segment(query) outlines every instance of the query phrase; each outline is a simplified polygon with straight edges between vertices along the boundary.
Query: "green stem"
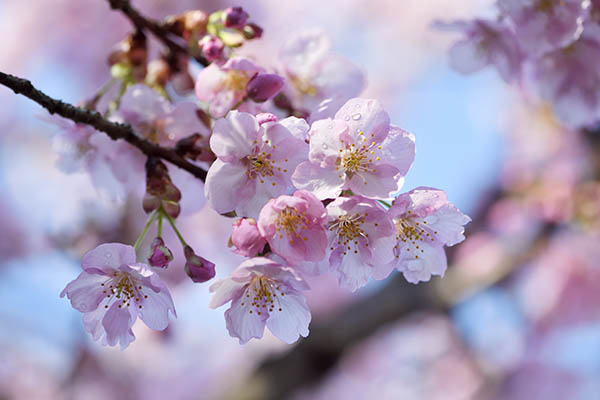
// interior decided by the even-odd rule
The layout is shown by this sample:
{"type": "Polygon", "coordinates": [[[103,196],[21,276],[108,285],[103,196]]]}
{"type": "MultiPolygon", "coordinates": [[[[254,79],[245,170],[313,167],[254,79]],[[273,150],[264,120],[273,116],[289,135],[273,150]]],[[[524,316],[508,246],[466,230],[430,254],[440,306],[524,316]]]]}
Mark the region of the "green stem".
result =
{"type": "Polygon", "coordinates": [[[383,200],[378,200],[378,201],[389,209],[390,207],[391,209],[391,204],[390,204],[387,202],[383,200]]]}
{"type": "Polygon", "coordinates": [[[173,218],[165,212],[163,208],[162,207],[159,209],[162,214],[167,220],[173,229],[180,241],[183,246],[188,246],[182,235],[175,225],[175,222],[173,218]]]}
{"type": "Polygon", "coordinates": [[[137,251],[142,241],[149,229],[152,224],[156,218],[158,214],[157,210],[150,215],[144,228],[134,245],[134,250],[137,251]]]}
{"type": "Polygon", "coordinates": [[[157,230],[157,236],[160,237],[162,236],[162,231],[163,213],[161,212],[160,211],[158,215],[157,230]]]}

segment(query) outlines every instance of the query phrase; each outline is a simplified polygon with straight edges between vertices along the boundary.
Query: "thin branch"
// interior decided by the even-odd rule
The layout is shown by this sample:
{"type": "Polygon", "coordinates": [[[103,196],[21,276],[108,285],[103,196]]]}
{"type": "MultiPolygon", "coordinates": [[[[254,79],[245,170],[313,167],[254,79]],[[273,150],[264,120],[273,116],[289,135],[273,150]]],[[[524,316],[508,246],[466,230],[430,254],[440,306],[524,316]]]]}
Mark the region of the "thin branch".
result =
{"type": "Polygon", "coordinates": [[[112,122],[105,118],[98,112],[74,106],[49,96],[34,87],[30,81],[0,71],[0,84],[12,89],[15,93],[25,96],[42,106],[51,114],[56,114],[75,122],[91,126],[100,131],[104,132],[113,140],[123,139],[147,155],[161,158],[185,170],[204,182],[206,176],[206,171],[177,154],[174,149],[158,146],[135,134],[131,125],[112,122]]]}
{"type": "Polygon", "coordinates": [[[170,34],[158,22],[144,16],[136,9],[132,6],[129,0],[108,0],[112,9],[121,11],[131,22],[137,29],[150,31],[153,35],[170,49],[173,53],[181,53],[193,58],[202,65],[206,66],[210,64],[204,57],[197,55],[193,55],[183,46],[171,39],[170,34]]]}

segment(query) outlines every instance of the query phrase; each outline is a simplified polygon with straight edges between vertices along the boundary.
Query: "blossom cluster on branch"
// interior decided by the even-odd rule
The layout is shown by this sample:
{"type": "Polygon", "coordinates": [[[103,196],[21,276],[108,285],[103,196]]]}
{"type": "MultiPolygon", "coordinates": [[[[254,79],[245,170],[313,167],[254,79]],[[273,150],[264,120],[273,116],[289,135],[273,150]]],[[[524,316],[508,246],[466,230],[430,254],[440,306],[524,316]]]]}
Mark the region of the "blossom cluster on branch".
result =
{"type": "Polygon", "coordinates": [[[592,127],[600,121],[600,73],[596,65],[600,55],[600,2],[596,0],[497,0],[498,16],[495,20],[477,18],[473,20],[448,23],[437,22],[436,26],[441,29],[461,32],[464,37],[452,46],[450,53],[450,64],[461,73],[472,73],[492,65],[507,83],[516,83],[524,87],[552,105],[556,114],[564,123],[575,128],[592,127]]]}
{"type": "MultiPolygon", "coordinates": [[[[117,45],[109,57],[111,79],[82,106],[101,113],[108,121],[128,125],[141,139],[174,153],[207,172],[204,192],[207,202],[216,212],[235,218],[229,247],[247,258],[226,278],[211,284],[211,308],[231,303],[225,314],[228,332],[242,343],[262,337],[265,327],[288,344],[307,334],[311,315],[303,294],[309,287],[304,277],[333,272],[342,287],[354,291],[373,279],[385,279],[394,270],[400,270],[409,282],[428,281],[432,275],[443,275],[447,267],[444,247],[463,241],[464,225],[471,220],[447,200],[444,191],[423,186],[398,195],[415,156],[415,136],[390,123],[389,115],[377,100],[358,97],[366,83],[361,70],[334,52],[330,41],[321,30],[302,31],[285,42],[276,63],[240,56],[236,50],[247,41],[261,38],[262,30],[240,6],[209,14],[195,10],[154,23],[147,22],[125,2],[110,1],[128,15],[137,29],[117,45]],[[168,46],[158,58],[150,60],[146,29],[168,46]],[[205,60],[195,78],[189,64],[193,60],[205,60]]],[[[90,126],[54,117],[50,120],[61,128],[55,142],[60,158],[59,165],[68,172],[85,169],[98,189],[116,199],[139,194],[148,220],[135,244],[104,243],[83,256],[81,275],[68,284],[60,296],[67,296],[74,308],[83,313],[84,327],[102,344],[128,346],[135,338],[131,329],[138,316],[150,329],[166,329],[170,314],[176,315],[173,299],[159,275],[173,261],[173,253],[162,237],[163,222],[167,222],[180,240],[186,261],[185,272],[193,282],[204,283],[215,277],[215,264],[196,254],[178,229],[176,218],[202,208],[205,199],[195,194],[202,181],[182,181],[178,171],[126,141],[107,136],[90,126]],[[156,225],[156,234],[145,256],[140,256],[143,239],[156,225]]]]}

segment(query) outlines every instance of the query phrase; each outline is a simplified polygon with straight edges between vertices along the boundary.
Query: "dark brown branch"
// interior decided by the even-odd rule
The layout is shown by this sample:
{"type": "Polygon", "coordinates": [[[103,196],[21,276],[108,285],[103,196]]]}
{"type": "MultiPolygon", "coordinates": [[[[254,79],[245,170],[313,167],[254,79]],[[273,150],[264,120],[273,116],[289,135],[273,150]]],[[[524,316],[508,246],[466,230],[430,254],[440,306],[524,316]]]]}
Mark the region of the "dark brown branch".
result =
{"type": "Polygon", "coordinates": [[[147,155],[161,158],[187,171],[202,181],[206,179],[206,171],[177,154],[174,149],[162,147],[152,143],[135,134],[130,125],[112,122],[103,117],[100,113],[75,106],[53,98],[35,88],[30,81],[11,75],[0,72],[0,84],[12,89],[16,94],[20,94],[38,103],[50,113],[59,115],[74,122],[88,125],[107,134],[113,140],[123,139],[147,155]]]}
{"type": "Polygon", "coordinates": [[[108,0],[112,9],[121,11],[131,22],[137,29],[150,31],[154,36],[170,49],[173,53],[181,53],[193,58],[202,65],[206,66],[210,63],[203,57],[198,55],[193,55],[183,46],[172,39],[170,33],[165,30],[159,23],[142,15],[139,11],[132,6],[129,0],[108,0]]]}

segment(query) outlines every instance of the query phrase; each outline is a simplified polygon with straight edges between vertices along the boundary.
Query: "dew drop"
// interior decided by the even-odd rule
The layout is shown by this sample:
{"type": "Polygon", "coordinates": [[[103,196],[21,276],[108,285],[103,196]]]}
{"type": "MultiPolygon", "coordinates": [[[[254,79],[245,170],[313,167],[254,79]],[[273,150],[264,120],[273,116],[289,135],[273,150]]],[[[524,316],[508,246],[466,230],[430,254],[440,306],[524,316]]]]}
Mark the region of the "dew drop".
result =
{"type": "Polygon", "coordinates": [[[357,121],[361,119],[361,114],[359,113],[357,113],[353,115],[352,118],[353,120],[357,121]]]}
{"type": "Polygon", "coordinates": [[[328,129],[333,129],[333,125],[331,123],[329,126],[328,124],[328,129]]]}
{"type": "Polygon", "coordinates": [[[111,258],[112,256],[112,254],[110,253],[105,253],[106,258],[111,258]]]}
{"type": "Polygon", "coordinates": [[[360,108],[360,104],[356,103],[358,104],[355,104],[355,108],[358,109],[360,108]]]}
{"type": "Polygon", "coordinates": [[[350,116],[346,116],[344,119],[347,121],[351,120],[350,119],[350,116]]]}
{"type": "Polygon", "coordinates": [[[326,150],[327,148],[328,150],[328,148],[327,144],[323,143],[322,146],[322,148],[326,150]]]}

